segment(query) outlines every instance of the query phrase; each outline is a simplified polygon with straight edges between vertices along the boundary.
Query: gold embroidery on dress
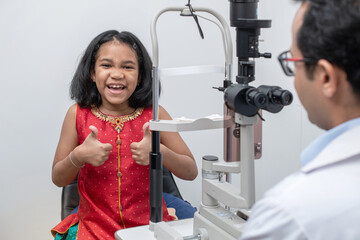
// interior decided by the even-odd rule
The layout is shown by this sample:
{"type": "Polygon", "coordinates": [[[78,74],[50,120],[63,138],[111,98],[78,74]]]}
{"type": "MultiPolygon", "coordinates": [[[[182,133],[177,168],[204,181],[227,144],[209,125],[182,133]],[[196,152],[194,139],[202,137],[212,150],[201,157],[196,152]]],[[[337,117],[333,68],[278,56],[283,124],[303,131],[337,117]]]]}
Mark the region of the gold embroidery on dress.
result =
{"type": "Polygon", "coordinates": [[[121,131],[125,123],[128,121],[134,120],[136,118],[141,115],[144,109],[145,108],[138,108],[132,113],[128,115],[118,116],[119,117],[105,115],[102,113],[100,111],[97,107],[93,106],[92,105],[91,111],[97,118],[106,122],[108,122],[114,127],[115,131],[119,134],[121,131]]]}
{"type": "Polygon", "coordinates": [[[128,115],[118,116],[119,117],[113,116],[109,116],[102,113],[97,107],[93,106],[91,106],[91,112],[99,119],[106,122],[109,122],[114,129],[117,133],[117,140],[116,142],[117,146],[118,170],[117,172],[119,189],[118,193],[119,205],[119,213],[122,224],[124,229],[126,228],[125,223],[123,219],[121,201],[121,190],[120,192],[121,184],[121,178],[122,174],[120,170],[120,165],[121,161],[120,156],[120,143],[121,145],[120,133],[125,123],[127,122],[135,119],[143,113],[144,108],[138,108],[132,113],[128,115]]]}

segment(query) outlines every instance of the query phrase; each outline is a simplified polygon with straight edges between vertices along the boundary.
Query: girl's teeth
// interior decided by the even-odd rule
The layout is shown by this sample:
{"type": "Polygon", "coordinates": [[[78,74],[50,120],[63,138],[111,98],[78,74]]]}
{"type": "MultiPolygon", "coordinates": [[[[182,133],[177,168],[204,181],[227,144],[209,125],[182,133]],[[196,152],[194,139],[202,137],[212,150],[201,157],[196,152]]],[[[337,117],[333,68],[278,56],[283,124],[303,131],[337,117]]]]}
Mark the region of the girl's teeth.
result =
{"type": "Polygon", "coordinates": [[[124,86],[115,85],[111,85],[108,87],[113,88],[118,88],[116,89],[124,88],[124,86]]]}

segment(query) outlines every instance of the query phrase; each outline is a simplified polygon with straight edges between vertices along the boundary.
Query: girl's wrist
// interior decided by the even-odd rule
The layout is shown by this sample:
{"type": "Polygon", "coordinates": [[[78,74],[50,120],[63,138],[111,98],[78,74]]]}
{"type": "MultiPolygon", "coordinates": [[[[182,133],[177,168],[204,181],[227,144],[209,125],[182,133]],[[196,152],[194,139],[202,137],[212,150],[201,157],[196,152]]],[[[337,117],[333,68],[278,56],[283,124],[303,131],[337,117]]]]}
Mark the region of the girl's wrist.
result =
{"type": "Polygon", "coordinates": [[[68,156],[72,165],[77,168],[81,168],[85,166],[84,162],[80,161],[78,158],[78,151],[76,149],[78,148],[75,148],[68,156]]]}

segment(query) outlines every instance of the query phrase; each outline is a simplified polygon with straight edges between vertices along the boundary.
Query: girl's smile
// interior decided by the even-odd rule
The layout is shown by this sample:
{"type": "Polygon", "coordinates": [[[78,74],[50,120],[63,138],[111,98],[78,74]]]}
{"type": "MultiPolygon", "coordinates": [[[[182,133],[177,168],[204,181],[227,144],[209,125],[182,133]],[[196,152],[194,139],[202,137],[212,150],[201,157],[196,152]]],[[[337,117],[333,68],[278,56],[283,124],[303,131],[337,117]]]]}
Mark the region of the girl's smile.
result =
{"type": "Polygon", "coordinates": [[[119,84],[121,85],[117,84],[110,84],[106,87],[109,89],[110,93],[115,94],[115,95],[118,94],[122,93],[123,91],[126,87],[126,86],[119,84]]]}

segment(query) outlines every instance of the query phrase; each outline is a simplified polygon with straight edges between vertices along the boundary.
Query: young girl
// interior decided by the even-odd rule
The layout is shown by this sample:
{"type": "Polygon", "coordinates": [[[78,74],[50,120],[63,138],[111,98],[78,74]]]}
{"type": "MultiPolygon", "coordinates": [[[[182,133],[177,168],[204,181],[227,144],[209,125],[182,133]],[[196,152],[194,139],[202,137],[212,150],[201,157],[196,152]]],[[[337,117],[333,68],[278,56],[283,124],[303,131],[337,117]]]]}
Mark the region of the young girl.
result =
{"type": "MultiPolygon", "coordinates": [[[[70,89],[71,98],[75,100],[76,104],[70,107],[65,117],[52,168],[52,180],[57,186],[62,187],[72,182],[78,174],[78,188],[80,196],[80,202],[78,212],[66,218],[51,231],[56,239],[113,239],[115,231],[120,229],[149,224],[150,215],[149,204],[149,153],[151,149],[151,134],[148,128],[148,121],[152,119],[152,111],[151,107],[152,93],[151,60],[145,48],[136,36],[128,32],[119,32],[112,30],[100,34],[90,43],[83,56],[72,81],[70,89]]],[[[192,180],[197,176],[197,168],[192,154],[178,133],[161,132],[161,150],[163,157],[163,164],[174,174],[181,179],[192,180]]],[[[159,108],[160,119],[171,119],[170,115],[163,108],[159,108]]],[[[163,201],[163,217],[164,221],[172,220],[163,201]]]]}

